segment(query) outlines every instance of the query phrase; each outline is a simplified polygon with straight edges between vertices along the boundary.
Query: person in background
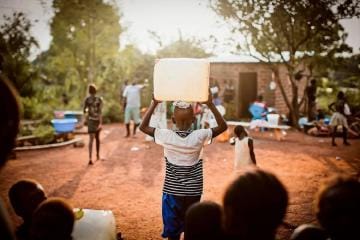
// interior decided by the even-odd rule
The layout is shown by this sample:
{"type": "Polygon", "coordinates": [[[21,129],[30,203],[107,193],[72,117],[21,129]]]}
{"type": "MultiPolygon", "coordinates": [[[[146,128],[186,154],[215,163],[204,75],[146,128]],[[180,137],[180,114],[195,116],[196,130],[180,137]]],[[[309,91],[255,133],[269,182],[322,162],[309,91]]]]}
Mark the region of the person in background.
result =
{"type": "Polygon", "coordinates": [[[342,126],[343,144],[346,145],[350,145],[350,144],[347,140],[348,131],[349,127],[347,121],[347,119],[345,115],[349,115],[351,114],[349,108],[348,104],[347,104],[344,92],[340,91],[337,95],[337,100],[328,106],[330,110],[334,112],[332,116],[330,121],[330,125],[332,128],[332,146],[337,146],[335,142],[335,138],[337,133],[337,129],[340,124],[342,126]]]}
{"type": "Polygon", "coordinates": [[[253,139],[249,137],[244,127],[239,125],[235,127],[234,131],[235,139],[235,151],[234,164],[234,168],[235,172],[239,171],[242,167],[245,167],[251,165],[256,165],[256,160],[255,156],[253,143],[253,139]]]}
{"type": "Polygon", "coordinates": [[[261,95],[259,95],[254,102],[250,105],[249,110],[253,117],[252,119],[254,120],[261,119],[266,119],[267,109],[267,104],[263,100],[263,96],[261,95]]]}
{"type": "Polygon", "coordinates": [[[18,240],[29,239],[30,234],[29,233],[33,214],[38,206],[47,199],[47,198],[42,186],[37,182],[33,180],[27,179],[17,181],[14,185],[12,185],[8,193],[10,202],[16,214],[23,219],[23,223],[18,227],[16,231],[16,235],[18,240]]]}
{"type": "Polygon", "coordinates": [[[89,96],[85,99],[84,108],[84,113],[87,113],[87,117],[88,131],[90,138],[88,151],[89,149],[89,165],[93,165],[92,156],[92,151],[93,141],[95,137],[96,145],[96,159],[99,160],[100,158],[100,132],[102,128],[102,111],[103,101],[100,97],[96,96],[97,90],[96,86],[94,84],[90,84],[89,87],[89,92],[90,96],[89,96]]]}
{"type": "Polygon", "coordinates": [[[124,93],[126,89],[129,85],[127,80],[125,80],[123,85],[122,86],[120,90],[120,100],[123,111],[125,114],[126,104],[126,100],[123,96],[124,93]]]}
{"type": "MultiPolygon", "coordinates": [[[[6,78],[1,74],[0,75],[0,139],[0,170],[2,169],[7,161],[10,154],[15,146],[15,142],[19,129],[20,118],[20,114],[18,96],[15,90],[6,78]]],[[[2,199],[0,197],[0,235],[2,240],[15,240],[15,235],[13,231],[13,227],[11,223],[7,212],[4,206],[2,199]]]]}
{"type": "Polygon", "coordinates": [[[131,85],[128,85],[125,89],[123,93],[123,95],[125,102],[125,115],[124,120],[126,127],[126,133],[125,137],[129,137],[130,135],[130,121],[132,120],[134,125],[133,130],[133,136],[137,135],[136,134],[136,130],[140,123],[140,105],[141,107],[140,98],[141,100],[140,92],[144,85],[138,85],[134,80],[131,85]]]}
{"type": "Polygon", "coordinates": [[[202,106],[202,104],[198,102],[195,102],[193,105],[193,109],[195,117],[195,121],[193,125],[194,125],[193,129],[195,130],[200,129],[201,120],[203,111],[202,106]]]}
{"type": "Polygon", "coordinates": [[[234,100],[235,90],[233,83],[233,81],[229,79],[230,80],[225,80],[224,83],[225,87],[223,95],[224,97],[224,102],[227,103],[228,103],[234,100]]]}

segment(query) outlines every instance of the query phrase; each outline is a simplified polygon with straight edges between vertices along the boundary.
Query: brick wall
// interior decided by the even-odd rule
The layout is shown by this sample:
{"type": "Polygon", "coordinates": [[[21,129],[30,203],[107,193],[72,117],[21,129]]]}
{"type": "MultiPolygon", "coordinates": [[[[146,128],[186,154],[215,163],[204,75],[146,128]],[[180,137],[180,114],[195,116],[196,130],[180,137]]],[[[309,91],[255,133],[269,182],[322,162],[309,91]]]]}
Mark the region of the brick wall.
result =
{"type": "MultiPolygon", "coordinates": [[[[225,81],[232,83],[235,88],[235,100],[239,98],[238,97],[238,92],[239,72],[255,72],[257,75],[257,95],[261,94],[264,96],[264,100],[268,103],[269,106],[274,107],[282,114],[288,114],[288,109],[286,105],[280,90],[279,86],[276,86],[275,90],[270,90],[270,82],[273,80],[272,73],[267,64],[261,63],[244,63],[212,62],[210,66],[210,76],[213,81],[217,81],[220,86],[220,96],[223,96],[225,86],[224,88],[225,81]]],[[[290,100],[292,95],[291,91],[291,87],[286,68],[282,65],[280,68],[280,76],[281,80],[290,100]]],[[[300,98],[303,94],[303,90],[305,85],[305,80],[301,80],[299,83],[299,94],[300,98]]],[[[235,105],[237,104],[235,101],[235,105]]]]}

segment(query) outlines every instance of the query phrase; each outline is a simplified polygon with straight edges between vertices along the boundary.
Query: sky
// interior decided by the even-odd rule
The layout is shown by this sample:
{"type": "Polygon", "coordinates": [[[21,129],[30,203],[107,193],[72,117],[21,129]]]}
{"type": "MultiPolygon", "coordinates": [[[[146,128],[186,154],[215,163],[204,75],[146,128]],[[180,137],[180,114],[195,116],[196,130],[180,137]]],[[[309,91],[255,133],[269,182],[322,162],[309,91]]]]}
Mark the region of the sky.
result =
{"type": "MultiPolygon", "coordinates": [[[[136,45],[144,52],[154,53],[160,46],[148,31],[155,31],[161,38],[164,45],[174,40],[178,39],[180,33],[185,38],[189,38],[194,37],[204,42],[204,47],[214,51],[216,55],[229,55],[231,51],[230,47],[223,46],[219,46],[214,49],[210,43],[209,39],[210,35],[215,35],[220,41],[225,41],[228,35],[228,29],[220,20],[218,16],[208,7],[209,0],[115,0],[118,4],[122,15],[121,24],[127,28],[127,31],[120,36],[120,44],[122,48],[127,44],[131,43],[136,45]]],[[[51,8],[51,0],[42,0],[43,4],[38,0],[0,0],[0,15],[9,14],[16,10],[25,12],[30,19],[35,21],[34,26],[31,30],[33,34],[39,42],[40,48],[34,52],[35,55],[40,52],[48,49],[51,38],[50,34],[49,23],[53,15],[51,8]]],[[[353,47],[354,52],[360,53],[360,19],[343,20],[342,23],[349,35],[346,42],[353,47]]],[[[3,21],[1,17],[0,24],[3,21]]]]}

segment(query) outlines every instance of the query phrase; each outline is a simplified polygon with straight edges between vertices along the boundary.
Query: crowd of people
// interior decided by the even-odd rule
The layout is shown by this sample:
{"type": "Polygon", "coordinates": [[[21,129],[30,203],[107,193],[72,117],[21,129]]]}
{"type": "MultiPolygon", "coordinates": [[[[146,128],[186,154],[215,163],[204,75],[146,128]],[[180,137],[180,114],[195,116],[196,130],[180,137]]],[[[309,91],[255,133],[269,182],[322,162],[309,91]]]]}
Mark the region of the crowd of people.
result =
{"type": "MultiPolygon", "coordinates": [[[[191,129],[195,119],[194,110],[191,104],[179,101],[174,103],[173,120],[177,129],[172,130],[150,126],[150,119],[160,102],[154,98],[140,125],[141,131],[154,138],[155,143],[164,147],[164,160],[166,164],[165,180],[162,196],[163,237],[172,240],[180,239],[183,233],[185,240],[219,239],[262,240],[275,240],[278,227],[283,223],[289,200],[288,191],[280,180],[273,174],[258,168],[253,147],[253,141],[242,127],[235,128],[236,142],[240,150],[241,160],[236,167],[242,164],[253,166],[240,173],[228,186],[225,191],[222,204],[209,201],[200,201],[203,190],[203,170],[202,147],[227,129],[226,123],[214,103],[210,93],[208,100],[204,103],[214,116],[217,125],[204,129],[191,129]]],[[[0,200],[0,239],[61,240],[71,240],[76,219],[73,208],[66,199],[47,197],[40,183],[34,180],[22,179],[15,183],[9,190],[8,198],[14,211],[23,221],[15,232],[6,210],[0,200]]],[[[349,239],[360,239],[360,220],[360,181],[355,178],[341,176],[334,178],[323,186],[316,197],[316,215],[319,225],[301,225],[293,233],[291,240],[320,239],[342,240],[349,239]]],[[[15,92],[4,78],[0,80],[0,99],[1,110],[0,127],[0,168],[5,164],[8,155],[13,149],[19,126],[19,107],[15,92]]],[[[89,129],[90,137],[97,139],[96,132],[101,131],[101,120],[95,108],[101,108],[101,101],[95,97],[96,88],[89,88],[91,97],[86,100],[88,104],[85,110],[94,113],[89,129]]],[[[89,146],[90,163],[92,148],[92,142],[89,146]]],[[[97,158],[100,150],[97,146],[97,158]]]]}

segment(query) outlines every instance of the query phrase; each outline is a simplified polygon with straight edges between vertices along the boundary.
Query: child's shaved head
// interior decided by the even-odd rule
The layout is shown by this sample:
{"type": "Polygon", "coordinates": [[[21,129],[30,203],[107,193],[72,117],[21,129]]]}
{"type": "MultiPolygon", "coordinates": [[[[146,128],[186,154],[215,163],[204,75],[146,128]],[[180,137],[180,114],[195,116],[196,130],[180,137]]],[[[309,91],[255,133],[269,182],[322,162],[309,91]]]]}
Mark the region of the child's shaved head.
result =
{"type": "Polygon", "coordinates": [[[176,106],[175,105],[173,117],[173,121],[176,125],[179,130],[186,130],[190,129],[191,126],[195,119],[193,109],[191,105],[189,105],[189,106],[185,108],[176,106]]]}

